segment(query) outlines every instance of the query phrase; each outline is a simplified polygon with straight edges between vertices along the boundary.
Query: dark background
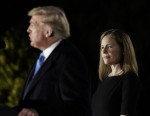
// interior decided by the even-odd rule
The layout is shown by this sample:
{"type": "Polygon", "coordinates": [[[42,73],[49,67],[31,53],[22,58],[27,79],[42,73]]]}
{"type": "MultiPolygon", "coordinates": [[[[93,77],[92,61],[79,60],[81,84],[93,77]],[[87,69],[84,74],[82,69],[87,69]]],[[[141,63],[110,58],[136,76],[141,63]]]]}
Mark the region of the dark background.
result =
{"type": "Polygon", "coordinates": [[[15,26],[21,26],[22,32],[26,32],[28,24],[28,20],[27,13],[30,9],[36,6],[49,5],[55,5],[63,8],[69,20],[71,29],[72,39],[81,49],[88,57],[88,58],[92,60],[93,64],[97,65],[98,60],[99,56],[99,37],[102,32],[110,28],[119,28],[127,32],[130,36],[134,45],[137,56],[137,58],[139,65],[139,70],[142,77],[141,80],[147,83],[149,79],[148,75],[149,73],[149,56],[150,58],[149,51],[149,47],[150,39],[149,41],[150,27],[150,15],[149,10],[150,4],[149,6],[148,0],[92,0],[88,1],[84,0],[11,0],[5,0],[1,3],[0,12],[0,37],[5,33],[5,31],[15,26]]]}
{"type": "Polygon", "coordinates": [[[72,38],[71,38],[74,42],[81,50],[87,57],[90,63],[92,68],[95,72],[95,77],[93,77],[93,89],[98,81],[96,77],[98,68],[99,58],[99,38],[101,33],[106,30],[112,28],[117,28],[121,29],[125,31],[129,34],[134,45],[138,63],[139,65],[139,74],[143,87],[143,91],[141,95],[140,109],[142,109],[143,113],[141,116],[144,116],[144,113],[150,109],[149,103],[150,95],[149,96],[150,90],[150,79],[149,74],[150,70],[149,68],[150,62],[149,64],[150,55],[149,51],[150,40],[149,36],[150,32],[150,5],[148,0],[88,0],[31,0],[6,0],[0,3],[0,36],[4,35],[5,32],[12,27],[17,26],[21,27],[22,32],[26,32],[28,24],[28,20],[27,13],[30,9],[36,6],[51,5],[55,5],[63,8],[67,16],[70,23],[72,38]]]}

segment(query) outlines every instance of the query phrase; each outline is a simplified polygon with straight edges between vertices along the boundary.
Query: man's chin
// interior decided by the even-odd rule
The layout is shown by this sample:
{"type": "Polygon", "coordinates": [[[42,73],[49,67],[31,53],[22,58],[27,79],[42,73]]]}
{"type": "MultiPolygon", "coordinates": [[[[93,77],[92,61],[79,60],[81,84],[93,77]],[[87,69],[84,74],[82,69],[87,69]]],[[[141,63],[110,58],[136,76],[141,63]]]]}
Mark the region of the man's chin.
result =
{"type": "Polygon", "coordinates": [[[35,44],[34,45],[31,41],[30,46],[32,47],[36,47],[35,44]]]}

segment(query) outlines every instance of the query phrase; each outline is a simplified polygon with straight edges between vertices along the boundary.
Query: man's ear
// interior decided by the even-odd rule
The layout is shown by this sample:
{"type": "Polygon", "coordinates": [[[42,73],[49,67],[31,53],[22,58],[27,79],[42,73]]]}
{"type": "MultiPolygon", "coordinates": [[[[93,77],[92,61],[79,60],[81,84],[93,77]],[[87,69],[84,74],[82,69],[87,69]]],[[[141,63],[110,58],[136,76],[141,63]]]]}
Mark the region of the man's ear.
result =
{"type": "Polygon", "coordinates": [[[46,35],[45,33],[46,38],[53,36],[53,32],[52,28],[48,26],[46,30],[46,35]]]}

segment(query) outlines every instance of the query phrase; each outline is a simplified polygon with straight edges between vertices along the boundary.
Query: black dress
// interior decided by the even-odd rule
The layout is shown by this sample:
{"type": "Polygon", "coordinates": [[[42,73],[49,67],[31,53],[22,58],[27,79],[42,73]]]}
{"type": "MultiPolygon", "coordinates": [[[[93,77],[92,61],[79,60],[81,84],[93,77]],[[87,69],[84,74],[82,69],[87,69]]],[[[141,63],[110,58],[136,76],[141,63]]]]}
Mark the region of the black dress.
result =
{"type": "Polygon", "coordinates": [[[137,75],[131,72],[128,72],[124,74],[123,75],[111,77],[107,77],[101,82],[100,83],[93,97],[92,102],[92,111],[93,115],[91,116],[120,116],[120,114],[128,115],[133,116],[133,114],[135,111],[135,109],[140,92],[140,81],[139,77],[135,76],[137,75]]]}

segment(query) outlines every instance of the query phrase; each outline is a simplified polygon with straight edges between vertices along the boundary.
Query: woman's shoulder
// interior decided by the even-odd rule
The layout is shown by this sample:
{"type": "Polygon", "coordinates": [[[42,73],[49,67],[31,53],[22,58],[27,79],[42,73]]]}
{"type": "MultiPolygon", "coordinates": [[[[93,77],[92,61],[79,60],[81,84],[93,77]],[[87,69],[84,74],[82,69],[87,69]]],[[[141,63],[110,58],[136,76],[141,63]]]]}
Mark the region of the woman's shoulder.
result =
{"type": "Polygon", "coordinates": [[[134,79],[137,78],[138,80],[139,76],[137,74],[131,71],[129,71],[123,74],[124,79],[125,78],[130,78],[134,79]]]}
{"type": "Polygon", "coordinates": [[[131,71],[130,71],[126,73],[122,76],[123,78],[122,77],[123,82],[128,83],[140,83],[140,80],[139,76],[135,73],[131,71]]]}

